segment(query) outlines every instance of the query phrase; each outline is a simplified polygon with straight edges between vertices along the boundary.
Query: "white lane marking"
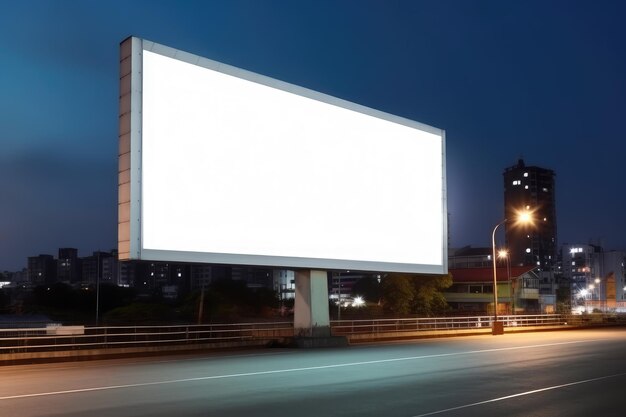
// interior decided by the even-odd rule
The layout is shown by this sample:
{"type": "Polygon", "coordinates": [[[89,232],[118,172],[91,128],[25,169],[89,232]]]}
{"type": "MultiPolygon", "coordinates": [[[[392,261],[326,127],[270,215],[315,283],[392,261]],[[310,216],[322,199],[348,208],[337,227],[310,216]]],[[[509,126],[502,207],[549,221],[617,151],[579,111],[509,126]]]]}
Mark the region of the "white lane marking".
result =
{"type": "Polygon", "coordinates": [[[505,396],[482,401],[459,406],[417,415],[412,417],[423,417],[446,413],[472,407],[506,400],[510,399],[558,389],[566,387],[588,383],[622,376],[626,376],[626,372],[623,373],[615,374],[568,383],[542,388],[505,396]]]}
{"type": "Polygon", "coordinates": [[[583,340],[579,341],[572,341],[553,343],[477,350],[458,352],[416,356],[365,361],[295,368],[241,373],[209,376],[149,382],[84,388],[56,391],[25,394],[20,394],[0,397],[0,401],[6,400],[37,397],[79,393],[149,386],[199,381],[242,377],[275,374],[308,371],[347,367],[376,364],[445,357],[468,355],[473,354],[490,353],[494,352],[555,346],[573,344],[589,343],[596,340],[583,340]]]}

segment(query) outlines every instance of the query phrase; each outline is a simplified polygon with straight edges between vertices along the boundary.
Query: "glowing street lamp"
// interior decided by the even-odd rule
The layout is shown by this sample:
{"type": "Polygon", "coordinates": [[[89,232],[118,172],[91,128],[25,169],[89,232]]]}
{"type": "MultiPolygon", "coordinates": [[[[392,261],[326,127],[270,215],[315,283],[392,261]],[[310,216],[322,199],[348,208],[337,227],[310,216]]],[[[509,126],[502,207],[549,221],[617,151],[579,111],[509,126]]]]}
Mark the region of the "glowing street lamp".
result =
{"type": "Polygon", "coordinates": [[[360,296],[356,296],[353,301],[352,306],[355,307],[360,307],[364,305],[365,303],[364,299],[360,296]]]}
{"type": "MultiPolygon", "coordinates": [[[[497,292],[497,280],[496,257],[495,234],[498,227],[508,221],[508,219],[504,219],[494,227],[492,234],[492,252],[493,274],[493,288],[494,310],[494,319],[492,329],[492,335],[500,335],[504,333],[504,328],[503,323],[498,321],[497,310],[498,303],[497,292]]],[[[514,221],[514,225],[532,224],[532,214],[528,211],[517,212],[514,221]]]]}
{"type": "Polygon", "coordinates": [[[511,275],[510,260],[508,251],[506,249],[502,249],[498,251],[498,258],[506,260],[507,272],[507,281],[509,285],[510,294],[511,300],[511,306],[512,314],[515,314],[515,288],[513,284],[512,286],[511,275]]]}

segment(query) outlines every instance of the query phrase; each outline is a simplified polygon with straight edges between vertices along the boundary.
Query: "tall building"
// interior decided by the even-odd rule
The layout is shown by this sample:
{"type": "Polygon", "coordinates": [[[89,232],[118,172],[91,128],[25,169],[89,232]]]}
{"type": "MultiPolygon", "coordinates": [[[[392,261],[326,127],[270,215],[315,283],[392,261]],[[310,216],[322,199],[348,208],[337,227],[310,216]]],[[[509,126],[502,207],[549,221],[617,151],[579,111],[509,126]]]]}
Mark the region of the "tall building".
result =
{"type": "Polygon", "coordinates": [[[95,251],[91,256],[83,257],[81,261],[82,261],[82,284],[95,284],[102,281],[104,277],[103,272],[103,261],[108,258],[112,257],[111,253],[107,252],[99,251],[95,251]]]}
{"type": "Polygon", "coordinates": [[[573,312],[590,311],[596,310],[626,312],[626,252],[620,251],[606,251],[600,246],[589,244],[566,244],[561,249],[563,264],[563,276],[571,285],[571,303],[573,312]]]}
{"type": "Polygon", "coordinates": [[[506,245],[510,253],[512,265],[532,265],[538,267],[539,271],[551,271],[556,262],[557,250],[557,230],[555,196],[555,174],[553,170],[532,166],[526,166],[521,158],[516,165],[505,169],[504,174],[504,194],[505,218],[510,220],[505,225],[506,245]],[[533,213],[534,225],[530,226],[517,225],[512,221],[519,210],[528,210],[533,213]]]}
{"type": "Polygon", "coordinates": [[[80,269],[77,249],[73,248],[58,248],[57,271],[57,280],[68,284],[80,281],[80,269]]]}
{"type": "Polygon", "coordinates": [[[37,256],[28,257],[28,278],[31,285],[48,285],[56,282],[56,267],[53,255],[42,254],[37,256]]]}

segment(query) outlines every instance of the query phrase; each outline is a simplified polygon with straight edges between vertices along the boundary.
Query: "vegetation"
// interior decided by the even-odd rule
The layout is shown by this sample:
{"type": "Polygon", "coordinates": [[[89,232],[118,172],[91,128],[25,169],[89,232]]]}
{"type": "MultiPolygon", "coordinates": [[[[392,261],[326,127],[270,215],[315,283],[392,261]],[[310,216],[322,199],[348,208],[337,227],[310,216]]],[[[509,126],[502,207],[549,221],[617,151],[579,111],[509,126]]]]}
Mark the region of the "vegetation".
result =
{"type": "Polygon", "coordinates": [[[204,292],[194,291],[173,300],[164,299],[160,294],[149,296],[141,296],[132,288],[126,288],[104,283],[100,285],[98,296],[94,286],[87,288],[77,288],[59,282],[49,286],[38,286],[31,290],[15,291],[12,297],[4,290],[0,288],[0,312],[23,314],[43,314],[53,320],[69,324],[94,324],[96,319],[96,298],[98,297],[98,305],[99,323],[104,325],[176,323],[190,323],[218,321],[236,321],[278,315],[278,299],[275,292],[266,288],[248,288],[243,281],[222,280],[212,283],[204,292]],[[204,303],[200,310],[200,300],[204,303]]]}
{"type": "Polygon", "coordinates": [[[449,307],[443,295],[443,291],[452,285],[452,278],[449,274],[445,275],[416,275],[391,273],[384,276],[379,282],[376,278],[367,277],[360,280],[353,286],[353,294],[363,296],[368,303],[382,304],[384,311],[388,314],[396,316],[403,316],[411,314],[423,316],[441,315],[447,311],[449,307]]]}

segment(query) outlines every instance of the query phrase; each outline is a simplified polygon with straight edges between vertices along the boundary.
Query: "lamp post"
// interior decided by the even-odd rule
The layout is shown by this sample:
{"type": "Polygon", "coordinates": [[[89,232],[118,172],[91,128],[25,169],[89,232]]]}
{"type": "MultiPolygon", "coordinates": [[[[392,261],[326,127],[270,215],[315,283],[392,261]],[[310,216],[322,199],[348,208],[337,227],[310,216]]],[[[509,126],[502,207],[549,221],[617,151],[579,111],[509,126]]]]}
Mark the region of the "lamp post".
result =
{"type": "MultiPolygon", "coordinates": [[[[492,250],[493,272],[493,290],[494,312],[494,319],[492,329],[492,335],[500,335],[504,333],[503,323],[498,321],[497,308],[498,303],[497,290],[497,279],[496,256],[495,236],[497,228],[508,221],[506,218],[494,227],[492,234],[492,250]]],[[[517,213],[515,220],[515,224],[532,224],[533,220],[530,211],[523,211],[517,213]]]]}
{"type": "Polygon", "coordinates": [[[509,290],[511,302],[511,312],[514,316],[515,312],[515,287],[512,283],[511,276],[510,260],[508,251],[504,249],[500,249],[498,253],[498,258],[506,260],[507,274],[507,281],[509,285],[509,290]]]}
{"type": "Polygon", "coordinates": [[[598,288],[598,305],[603,312],[604,312],[604,307],[602,297],[602,292],[601,279],[597,277],[594,281],[597,284],[598,288]]]}
{"type": "Polygon", "coordinates": [[[494,227],[492,234],[492,252],[493,274],[493,292],[494,314],[494,319],[492,329],[492,335],[499,335],[504,334],[503,323],[498,321],[497,307],[498,303],[497,288],[497,278],[496,257],[495,234],[498,227],[503,224],[508,220],[506,218],[494,227]]]}

